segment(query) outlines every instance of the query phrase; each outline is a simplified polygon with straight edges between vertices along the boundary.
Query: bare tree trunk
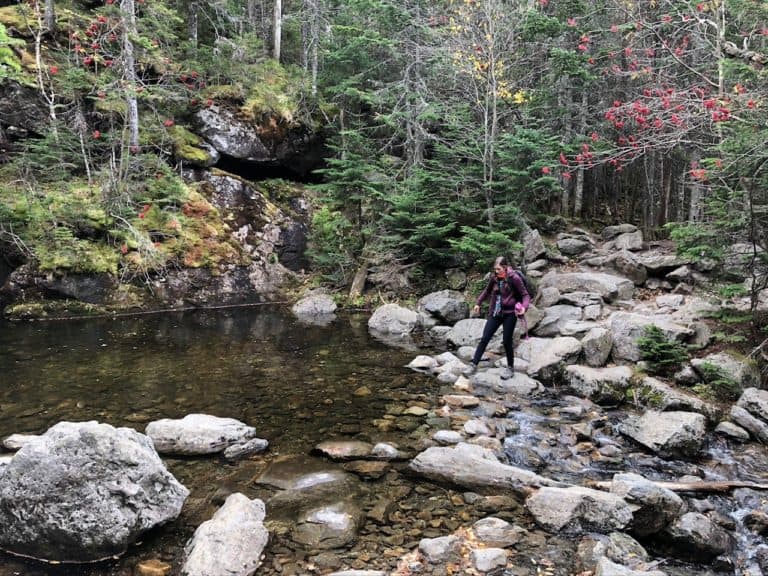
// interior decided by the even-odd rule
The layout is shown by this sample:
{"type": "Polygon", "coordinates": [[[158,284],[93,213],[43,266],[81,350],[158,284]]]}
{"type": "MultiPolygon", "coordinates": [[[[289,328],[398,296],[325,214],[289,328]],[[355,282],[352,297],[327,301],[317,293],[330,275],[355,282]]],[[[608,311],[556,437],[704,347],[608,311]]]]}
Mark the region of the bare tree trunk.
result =
{"type": "Polygon", "coordinates": [[[188,39],[191,49],[190,51],[193,56],[197,53],[198,43],[198,28],[199,20],[198,15],[199,7],[197,1],[194,0],[189,3],[188,10],[188,20],[187,25],[188,39]]]}
{"type": "MultiPolygon", "coordinates": [[[[570,114],[572,94],[572,87],[566,76],[560,80],[561,87],[558,93],[559,107],[567,111],[565,115],[564,124],[564,141],[570,141],[573,134],[573,120],[570,114]]],[[[562,180],[562,191],[560,201],[560,215],[567,217],[570,215],[570,180],[562,180]]]]}
{"type": "Polygon", "coordinates": [[[37,21],[37,29],[33,31],[34,37],[35,61],[37,76],[37,82],[39,91],[48,106],[48,113],[51,123],[51,130],[54,140],[58,142],[58,138],[56,106],[56,100],[52,83],[48,82],[48,87],[46,84],[48,77],[46,73],[47,68],[43,66],[42,57],[42,45],[43,35],[47,32],[44,17],[39,10],[39,5],[35,5],[35,13],[37,21]]]}
{"type": "Polygon", "coordinates": [[[302,57],[303,61],[304,69],[310,72],[311,82],[311,93],[314,97],[317,93],[317,81],[319,64],[318,59],[318,49],[320,41],[322,21],[322,17],[320,3],[321,0],[305,0],[306,12],[306,23],[303,29],[303,36],[304,52],[302,57]]]}
{"type": "MultiPolygon", "coordinates": [[[[696,180],[693,180],[690,186],[690,199],[688,215],[688,222],[697,222],[701,220],[702,210],[701,203],[703,199],[703,188],[700,182],[696,180]]],[[[699,151],[694,151],[691,156],[691,163],[698,165],[701,156],[699,151]]]]}
{"type": "Polygon", "coordinates": [[[55,11],[54,0],[45,0],[44,11],[44,18],[43,18],[45,30],[49,33],[53,33],[56,29],[57,24],[55,11]]]}
{"type": "Polygon", "coordinates": [[[121,9],[123,21],[123,56],[125,64],[126,95],[128,134],[128,142],[131,152],[138,152],[139,142],[139,118],[136,91],[138,82],[135,65],[134,47],[132,37],[137,37],[134,0],[121,0],[121,9]]]}
{"type": "Polygon", "coordinates": [[[282,0],[274,0],[273,29],[273,53],[272,55],[275,60],[279,62],[281,57],[282,13],[282,0]]]}
{"type": "MultiPolygon", "coordinates": [[[[574,201],[573,216],[578,219],[582,216],[582,211],[584,187],[584,179],[585,177],[583,168],[579,168],[574,189],[574,201]]],[[[588,91],[582,88],[582,93],[581,104],[579,114],[579,130],[583,133],[586,129],[587,124],[588,102],[588,91]]]]}

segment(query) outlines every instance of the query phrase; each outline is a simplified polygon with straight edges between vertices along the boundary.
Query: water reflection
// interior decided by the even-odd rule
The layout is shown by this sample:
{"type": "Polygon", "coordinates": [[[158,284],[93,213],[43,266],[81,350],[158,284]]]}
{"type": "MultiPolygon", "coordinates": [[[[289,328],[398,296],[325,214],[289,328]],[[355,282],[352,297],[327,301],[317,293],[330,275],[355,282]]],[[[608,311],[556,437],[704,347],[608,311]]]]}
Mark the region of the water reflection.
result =
{"type": "Polygon", "coordinates": [[[178,418],[195,411],[240,419],[252,425],[277,448],[307,448],[323,434],[352,421],[362,425],[381,415],[390,389],[427,381],[401,368],[411,359],[407,352],[389,348],[369,336],[365,317],[353,315],[310,326],[274,306],[216,311],[204,311],[125,318],[15,324],[0,323],[0,369],[5,383],[0,391],[0,435],[42,432],[57,421],[97,419],[118,426],[132,426],[161,417],[178,418]],[[363,385],[375,392],[368,397],[355,396],[352,391],[363,385]]]}

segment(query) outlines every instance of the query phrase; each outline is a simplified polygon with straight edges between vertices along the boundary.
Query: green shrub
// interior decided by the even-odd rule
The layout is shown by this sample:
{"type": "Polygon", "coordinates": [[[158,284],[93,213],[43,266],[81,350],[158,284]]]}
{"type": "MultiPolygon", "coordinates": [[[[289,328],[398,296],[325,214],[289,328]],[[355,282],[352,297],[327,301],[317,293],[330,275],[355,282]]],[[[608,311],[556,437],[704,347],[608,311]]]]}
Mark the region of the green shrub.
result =
{"type": "Polygon", "coordinates": [[[645,327],[644,335],[637,339],[642,359],[647,361],[650,373],[662,375],[669,375],[681,366],[688,359],[688,355],[683,344],[673,339],[668,338],[660,328],[654,325],[645,327]]]}
{"type": "Polygon", "coordinates": [[[710,399],[724,401],[733,401],[738,399],[743,391],[741,385],[733,378],[729,376],[718,366],[709,362],[705,362],[697,368],[705,382],[694,387],[694,391],[701,396],[710,399]]]}

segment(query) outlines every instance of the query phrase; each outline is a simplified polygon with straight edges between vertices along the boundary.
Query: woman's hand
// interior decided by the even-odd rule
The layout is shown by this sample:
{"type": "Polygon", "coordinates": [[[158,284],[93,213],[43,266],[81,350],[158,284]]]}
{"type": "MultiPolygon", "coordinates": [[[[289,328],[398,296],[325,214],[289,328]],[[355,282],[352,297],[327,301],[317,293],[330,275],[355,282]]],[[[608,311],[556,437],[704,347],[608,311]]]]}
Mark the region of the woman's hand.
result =
{"type": "Polygon", "coordinates": [[[476,304],[472,309],[473,315],[478,315],[480,311],[480,306],[476,304]]]}

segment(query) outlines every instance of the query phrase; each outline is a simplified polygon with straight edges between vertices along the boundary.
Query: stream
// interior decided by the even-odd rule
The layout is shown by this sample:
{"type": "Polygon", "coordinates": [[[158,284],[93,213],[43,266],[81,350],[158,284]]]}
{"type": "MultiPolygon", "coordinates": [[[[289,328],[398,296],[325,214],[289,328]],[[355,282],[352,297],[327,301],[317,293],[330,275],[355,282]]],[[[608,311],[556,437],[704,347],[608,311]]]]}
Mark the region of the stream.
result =
{"type": "MultiPolygon", "coordinates": [[[[294,460],[304,467],[339,466],[311,453],[318,443],[332,438],[391,443],[412,454],[424,447],[424,438],[450,422],[433,411],[442,395],[451,391],[432,378],[403,368],[419,352],[386,344],[368,334],[367,315],[343,314],[324,326],[304,323],[279,306],[158,314],[121,318],[0,324],[0,437],[15,433],[40,433],[59,421],[93,420],[142,430],[149,421],[201,413],[235,418],[255,427],[259,437],[269,439],[269,451],[240,462],[227,462],[217,457],[164,459],[170,471],[191,491],[180,518],[151,532],[119,559],[88,565],[46,565],[0,553],[0,575],[134,576],[138,563],[155,558],[173,565],[172,575],[178,573],[181,549],[197,525],[211,517],[229,493],[238,491],[267,500],[273,491],[256,481],[272,464],[294,460]],[[417,406],[428,414],[407,412],[417,406]]],[[[444,536],[491,514],[524,527],[529,533],[517,551],[514,571],[504,570],[503,576],[540,575],[542,566],[550,566],[548,575],[573,575],[577,542],[539,530],[524,509],[510,498],[484,498],[412,477],[403,462],[395,463],[380,475],[364,477],[366,518],[357,541],[340,549],[308,550],[293,543],[285,531],[273,531],[259,575],[323,574],[340,569],[393,569],[399,557],[417,547],[420,539],[444,536]]],[[[571,484],[610,479],[614,473],[634,471],[656,481],[685,478],[760,480],[766,469],[765,448],[753,443],[740,445],[713,438],[699,462],[668,462],[640,450],[615,432],[627,410],[603,408],[551,388],[543,399],[507,401],[505,453],[510,463],[571,484]],[[589,443],[575,436],[571,424],[587,421],[599,431],[589,443]]],[[[704,568],[665,560],[660,568],[671,574],[755,574],[756,553],[766,547],[763,537],[743,529],[745,512],[762,504],[761,495],[745,489],[736,497],[695,497],[690,503],[701,509],[715,509],[730,520],[739,543],[736,566],[720,562],[704,568]]],[[[494,408],[482,405],[474,414],[491,413],[494,408]]]]}

